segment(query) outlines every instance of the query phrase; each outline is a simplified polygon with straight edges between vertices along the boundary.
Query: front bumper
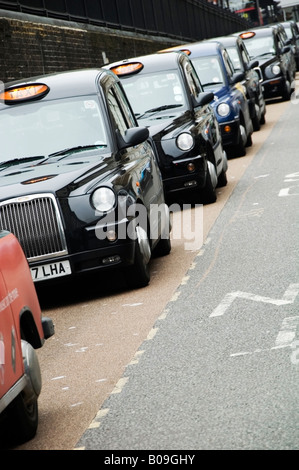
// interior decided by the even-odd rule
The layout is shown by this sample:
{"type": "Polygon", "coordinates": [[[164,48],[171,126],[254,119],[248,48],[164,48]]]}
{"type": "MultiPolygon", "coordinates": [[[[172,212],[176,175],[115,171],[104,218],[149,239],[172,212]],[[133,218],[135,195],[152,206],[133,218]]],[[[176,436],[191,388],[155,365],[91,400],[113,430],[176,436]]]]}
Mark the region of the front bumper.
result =
{"type": "Polygon", "coordinates": [[[223,145],[224,149],[225,149],[232,146],[238,145],[239,141],[239,131],[240,123],[239,119],[235,119],[237,120],[227,121],[229,122],[220,123],[220,127],[223,145]]]}
{"type": "Polygon", "coordinates": [[[281,77],[277,77],[267,80],[263,81],[264,93],[264,98],[267,99],[280,96],[282,95],[284,89],[285,83],[284,77],[280,76],[281,77]]]}
{"type": "Polygon", "coordinates": [[[183,159],[173,160],[169,166],[161,170],[165,193],[168,193],[191,189],[197,187],[201,188],[204,187],[206,179],[206,165],[205,160],[200,154],[199,156],[183,159]],[[191,169],[189,164],[194,165],[194,169],[191,169]]]}
{"type": "MultiPolygon", "coordinates": [[[[49,280],[54,280],[63,277],[81,274],[92,271],[122,266],[128,266],[134,263],[135,245],[133,240],[129,240],[124,243],[118,243],[112,242],[110,247],[100,248],[86,251],[82,251],[62,257],[56,257],[52,259],[48,259],[41,262],[30,263],[29,265],[32,273],[37,273],[42,270],[44,274],[42,277],[36,277],[32,274],[34,282],[43,282],[49,280]],[[53,276],[54,266],[58,266],[67,261],[70,263],[70,272],[53,276]]],[[[55,268],[57,272],[61,273],[61,270],[55,268]]]]}
{"type": "Polygon", "coordinates": [[[132,265],[134,261],[135,251],[135,239],[133,234],[135,226],[133,221],[125,218],[123,220],[115,222],[111,225],[102,221],[101,224],[83,229],[82,235],[81,239],[76,241],[73,238],[68,254],[57,256],[48,257],[41,260],[29,261],[29,266],[31,270],[32,276],[34,282],[45,281],[84,273],[89,271],[107,269],[107,268],[132,265]],[[111,228],[118,234],[118,238],[114,241],[109,241],[105,234],[111,228]],[[65,270],[65,262],[70,266],[65,270]]]}

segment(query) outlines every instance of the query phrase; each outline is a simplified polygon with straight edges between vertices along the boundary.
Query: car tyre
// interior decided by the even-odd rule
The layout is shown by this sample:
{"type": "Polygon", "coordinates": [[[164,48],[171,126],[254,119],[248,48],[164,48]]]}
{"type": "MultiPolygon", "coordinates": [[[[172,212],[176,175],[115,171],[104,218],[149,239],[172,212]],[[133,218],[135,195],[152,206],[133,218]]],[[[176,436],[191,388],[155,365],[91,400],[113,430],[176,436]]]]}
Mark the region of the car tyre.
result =
{"type": "Polygon", "coordinates": [[[202,204],[208,204],[213,203],[216,201],[217,197],[216,193],[217,177],[215,166],[209,161],[208,160],[207,169],[206,182],[204,187],[201,191],[201,200],[202,204]]]}
{"type": "Polygon", "coordinates": [[[289,101],[291,97],[291,85],[289,81],[289,80],[286,79],[284,85],[283,94],[282,92],[282,97],[283,101],[289,101]]]}
{"type": "Polygon", "coordinates": [[[244,134],[246,133],[245,128],[243,125],[240,125],[239,130],[239,135],[238,144],[235,146],[234,151],[234,156],[237,157],[241,157],[246,155],[246,148],[244,140],[244,134]]]}
{"type": "Polygon", "coordinates": [[[262,125],[264,125],[266,122],[265,114],[264,112],[261,116],[260,123],[262,125]]]}
{"type": "Polygon", "coordinates": [[[153,254],[158,257],[166,256],[170,253],[171,249],[171,242],[170,237],[166,237],[168,238],[161,238],[154,250],[153,254]]]}
{"type": "Polygon", "coordinates": [[[30,440],[36,435],[38,424],[38,402],[37,397],[29,403],[26,403],[22,391],[8,406],[5,411],[5,436],[0,435],[5,439],[6,443],[21,444],[30,440]]]}
{"type": "Polygon", "coordinates": [[[226,171],[223,170],[218,177],[218,182],[217,187],[223,187],[227,185],[227,176],[226,171]]]}
{"type": "Polygon", "coordinates": [[[248,147],[252,146],[252,134],[249,134],[247,138],[246,145],[246,147],[248,147]]]}
{"type": "Polygon", "coordinates": [[[151,257],[151,252],[150,245],[146,231],[140,227],[136,227],[137,236],[135,242],[135,253],[134,264],[126,270],[126,277],[127,283],[130,288],[140,288],[145,287],[149,284],[150,280],[150,274],[149,261],[151,257]],[[141,243],[145,249],[141,247],[141,243]]]}
{"type": "MultiPolygon", "coordinates": [[[[261,122],[258,116],[258,112],[256,108],[255,109],[255,114],[252,119],[253,130],[255,131],[259,131],[261,127],[261,122]]],[[[256,104],[255,106],[257,106],[256,104]]]]}

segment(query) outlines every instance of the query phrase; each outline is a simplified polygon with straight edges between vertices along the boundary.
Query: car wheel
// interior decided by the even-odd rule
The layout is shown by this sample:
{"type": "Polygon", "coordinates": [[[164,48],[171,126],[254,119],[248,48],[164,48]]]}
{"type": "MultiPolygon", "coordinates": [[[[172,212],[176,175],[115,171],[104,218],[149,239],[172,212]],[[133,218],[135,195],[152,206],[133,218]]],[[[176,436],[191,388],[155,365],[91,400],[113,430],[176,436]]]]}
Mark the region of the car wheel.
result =
{"type": "Polygon", "coordinates": [[[218,187],[223,187],[227,185],[227,174],[226,174],[228,167],[227,159],[227,155],[225,151],[223,151],[223,163],[222,170],[218,177],[217,186],[218,187]]]}
{"type": "Polygon", "coordinates": [[[246,155],[246,142],[245,138],[246,132],[245,127],[242,125],[240,125],[239,130],[239,135],[238,144],[235,146],[234,151],[234,156],[239,157],[246,155]]]}
{"type": "Polygon", "coordinates": [[[252,146],[252,134],[249,134],[247,138],[246,145],[246,147],[248,147],[252,146]]]}
{"type": "Polygon", "coordinates": [[[291,97],[291,85],[289,81],[289,80],[286,79],[284,85],[283,94],[282,92],[282,97],[283,101],[289,101],[291,97]]]}
{"type": "Polygon", "coordinates": [[[153,255],[158,257],[163,256],[165,256],[169,254],[171,250],[171,243],[170,234],[172,227],[172,220],[168,205],[164,204],[165,210],[164,218],[165,217],[164,223],[160,222],[163,224],[163,229],[161,229],[161,237],[155,248],[154,247],[153,255]]]}
{"type": "Polygon", "coordinates": [[[255,114],[253,118],[252,119],[253,130],[255,131],[259,131],[261,126],[261,123],[258,116],[259,109],[258,105],[255,105],[255,114]]]}
{"type": "Polygon", "coordinates": [[[150,272],[149,263],[151,256],[151,250],[149,240],[146,231],[142,227],[138,226],[136,228],[135,253],[134,264],[126,269],[126,277],[127,283],[130,288],[139,288],[144,287],[148,285],[150,280],[150,272]]]}
{"type": "Polygon", "coordinates": [[[223,187],[227,185],[227,178],[226,171],[222,171],[218,177],[218,182],[217,187],[223,187]]]}
{"type": "Polygon", "coordinates": [[[216,170],[214,164],[209,161],[208,162],[207,169],[206,182],[204,187],[201,191],[201,200],[202,204],[208,204],[213,203],[215,202],[217,198],[216,193],[217,179],[217,175],[216,170]]]}
{"type": "Polygon", "coordinates": [[[161,238],[157,245],[156,246],[154,251],[153,254],[158,257],[163,256],[165,256],[169,254],[171,250],[171,242],[170,237],[166,238],[161,238]]]}
{"type": "Polygon", "coordinates": [[[5,428],[5,434],[0,433],[1,439],[7,444],[19,445],[33,438],[36,433],[38,425],[38,402],[36,397],[27,403],[22,391],[8,406],[4,412],[3,433],[5,428]]]}

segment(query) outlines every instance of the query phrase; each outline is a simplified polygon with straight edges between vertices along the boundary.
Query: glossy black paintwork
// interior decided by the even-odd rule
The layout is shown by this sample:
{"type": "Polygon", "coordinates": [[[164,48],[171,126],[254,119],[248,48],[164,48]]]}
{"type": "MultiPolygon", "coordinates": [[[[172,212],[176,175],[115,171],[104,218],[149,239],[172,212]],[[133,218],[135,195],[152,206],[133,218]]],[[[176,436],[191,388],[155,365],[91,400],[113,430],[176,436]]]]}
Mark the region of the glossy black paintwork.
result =
{"type": "MultiPolygon", "coordinates": [[[[162,176],[166,194],[187,189],[188,181],[195,183],[198,188],[205,188],[207,176],[207,163],[209,159],[215,164],[217,176],[226,170],[226,157],[223,151],[221,135],[218,123],[210,104],[213,98],[213,94],[209,94],[211,98],[204,101],[200,106],[197,101],[204,93],[192,64],[186,55],[180,52],[163,52],[155,54],[131,58],[104,66],[112,71],[114,67],[132,62],[139,62],[143,64],[143,69],[136,74],[120,77],[128,94],[128,84],[133,82],[136,78],[164,71],[170,74],[175,71],[180,77],[180,83],[186,98],[185,106],[181,108],[162,109],[156,114],[137,117],[139,124],[147,126],[157,149],[159,164],[162,176]],[[194,145],[191,150],[183,151],[177,146],[176,139],[183,131],[191,134],[194,139],[194,145]],[[194,77],[194,81],[196,85],[196,92],[187,80],[191,73],[194,77]],[[191,173],[186,169],[189,162],[195,163],[195,170],[191,173]]],[[[141,94],[139,98],[137,89],[133,86],[133,92],[139,100],[143,98],[141,94]]],[[[134,102],[130,102],[135,112],[134,102]]],[[[163,97],[160,105],[164,104],[163,97]]]]}
{"type": "MultiPolygon", "coordinates": [[[[134,259],[134,242],[129,238],[112,242],[97,239],[95,232],[96,224],[106,215],[97,213],[91,202],[91,197],[94,190],[102,186],[109,187],[114,191],[117,200],[118,194],[127,199],[127,206],[139,201],[149,210],[151,204],[160,204],[164,202],[163,186],[160,172],[150,139],[127,148],[118,136],[107,103],[107,92],[117,84],[122,89],[118,79],[108,71],[100,69],[69,72],[59,74],[37,77],[30,79],[6,84],[6,89],[19,84],[41,82],[47,84],[50,90],[46,97],[39,101],[61,100],[68,97],[87,96],[97,101],[103,112],[108,139],[108,148],[79,149],[55,156],[48,156],[46,145],[40,148],[41,159],[16,162],[10,166],[0,166],[0,204],[10,199],[35,194],[51,193],[55,196],[62,218],[65,235],[67,241],[68,255],[40,261],[30,261],[30,268],[47,262],[69,260],[74,274],[93,269],[100,269],[104,267],[100,262],[103,257],[118,254],[121,258],[118,264],[122,266],[132,264],[134,259]]],[[[24,110],[29,102],[10,106],[0,102],[0,114],[6,110],[22,106],[24,110]]],[[[128,220],[118,220],[117,205],[115,211],[116,229],[119,225],[128,224],[128,220]]],[[[152,249],[158,240],[152,239],[152,249]]],[[[135,126],[139,126],[135,120],[135,126]]]]}

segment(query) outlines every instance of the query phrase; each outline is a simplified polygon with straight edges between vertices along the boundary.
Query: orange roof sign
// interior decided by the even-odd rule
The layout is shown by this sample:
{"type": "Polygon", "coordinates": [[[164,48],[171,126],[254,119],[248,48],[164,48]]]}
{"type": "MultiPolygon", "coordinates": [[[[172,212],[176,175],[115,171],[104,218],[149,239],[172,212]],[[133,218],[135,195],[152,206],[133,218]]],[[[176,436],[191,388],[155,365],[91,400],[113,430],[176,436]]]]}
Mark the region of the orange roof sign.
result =
{"type": "Polygon", "coordinates": [[[239,36],[243,39],[245,40],[250,38],[254,37],[256,33],[252,31],[248,32],[245,32],[240,34],[239,36]]]}
{"type": "Polygon", "coordinates": [[[0,93],[0,100],[5,101],[6,104],[14,104],[23,101],[41,98],[46,95],[49,91],[49,87],[44,84],[35,84],[29,85],[19,86],[14,88],[10,88],[0,93]]]}
{"type": "Polygon", "coordinates": [[[110,70],[114,72],[115,74],[119,76],[122,75],[122,76],[131,74],[136,73],[137,73],[143,69],[143,64],[139,62],[133,62],[131,63],[127,63],[117,66],[113,67],[112,66],[110,70]]]}

